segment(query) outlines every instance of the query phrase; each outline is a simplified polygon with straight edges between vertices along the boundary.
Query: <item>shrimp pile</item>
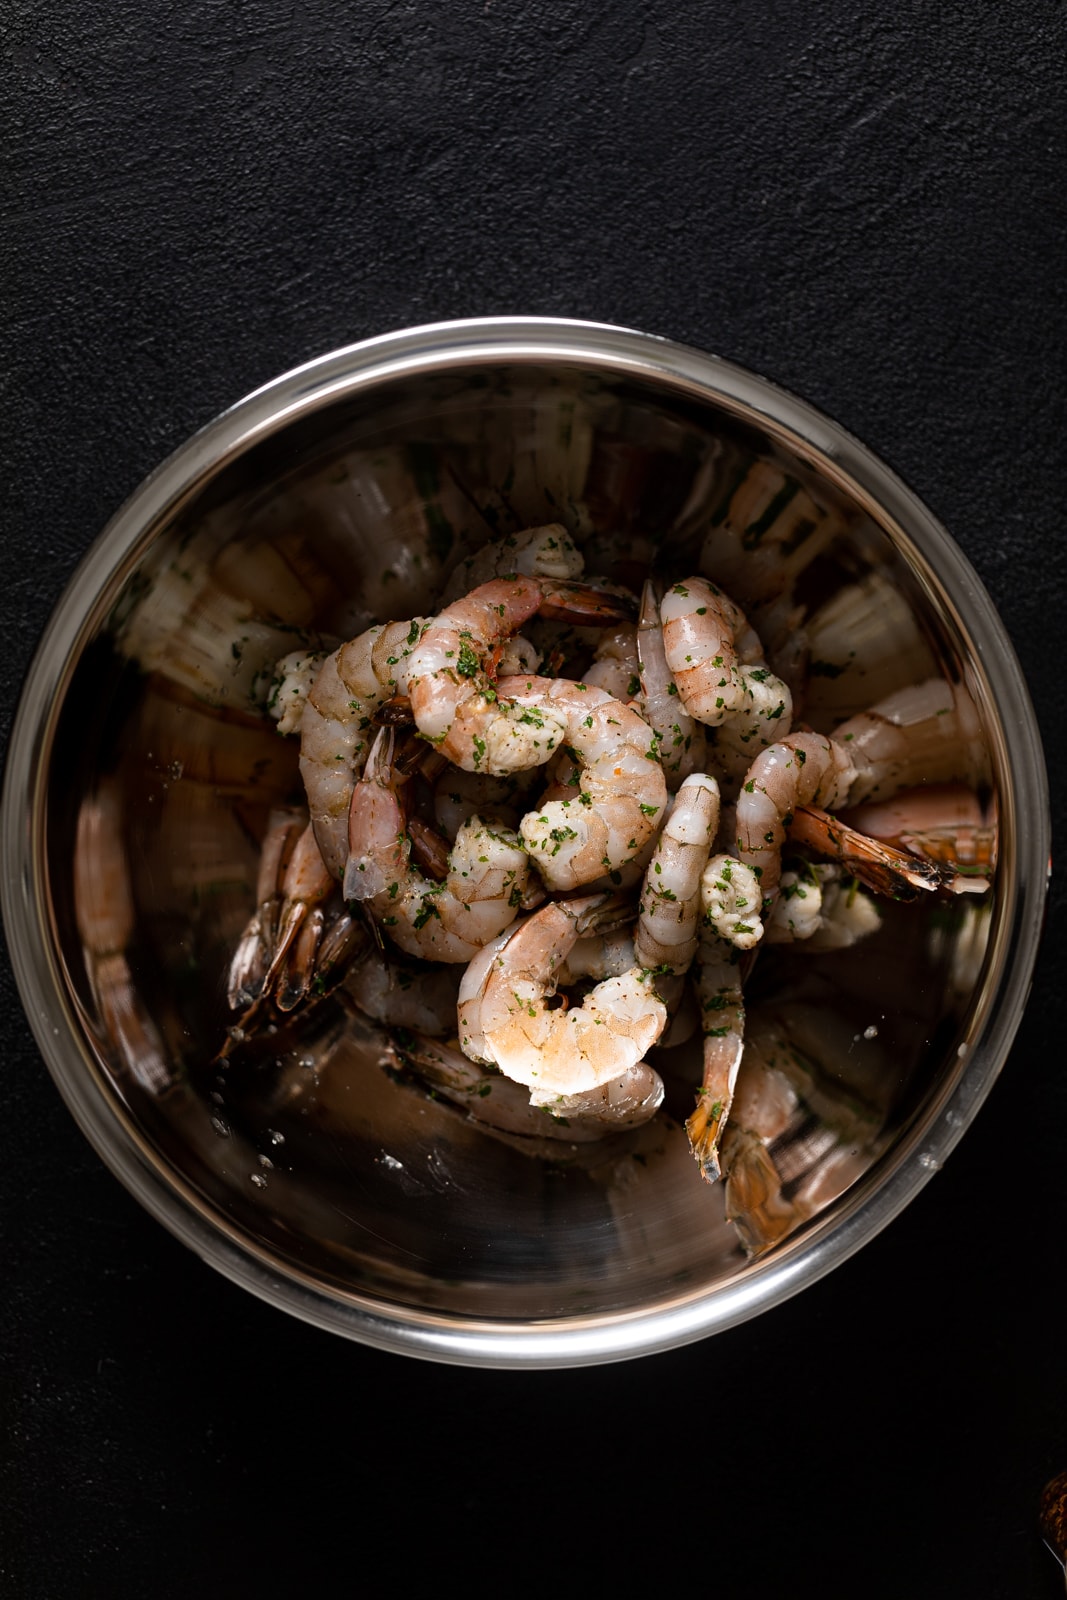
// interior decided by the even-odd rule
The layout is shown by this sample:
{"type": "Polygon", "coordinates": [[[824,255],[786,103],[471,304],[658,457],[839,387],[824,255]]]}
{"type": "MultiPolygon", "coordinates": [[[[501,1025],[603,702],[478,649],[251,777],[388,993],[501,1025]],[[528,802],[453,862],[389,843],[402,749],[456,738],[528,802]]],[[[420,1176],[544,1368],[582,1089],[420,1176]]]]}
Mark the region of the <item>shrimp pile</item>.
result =
{"type": "MultiPolygon", "coordinates": [[[[305,807],[277,814],[265,840],[255,909],[230,966],[228,997],[243,1030],[267,1011],[286,1012],[340,984],[346,1002],[405,1032],[401,1060],[512,1141],[590,1140],[649,1121],[665,1103],[665,1055],[699,1023],[703,1072],[685,1126],[700,1177],[731,1180],[731,1213],[761,1185],[774,1118],[759,1105],[776,1082],[763,1049],[747,1070],[744,986],[765,945],[832,953],[878,932],[878,901],[987,888],[995,863],[995,832],[975,795],[984,750],[976,710],[962,686],[937,677],[893,691],[824,734],[795,721],[802,649],[768,651],[744,609],[717,579],[732,574],[745,604],[774,631],[796,612],[789,585],[833,531],[824,527],[802,561],[782,535],[792,566],[746,564],[727,532],[708,539],[703,571],[669,579],[651,566],[637,592],[585,576],[582,551],[560,523],[514,533],[454,565],[433,613],[375,624],[330,652],[299,651],[279,661],[270,707],[282,735],[298,736],[305,807]],[[496,1078],[509,1086],[494,1100],[482,1086],[496,1078]]],[[[742,1205],[744,1245],[754,1252],[780,1236],[788,1204],[742,1205]]]]}

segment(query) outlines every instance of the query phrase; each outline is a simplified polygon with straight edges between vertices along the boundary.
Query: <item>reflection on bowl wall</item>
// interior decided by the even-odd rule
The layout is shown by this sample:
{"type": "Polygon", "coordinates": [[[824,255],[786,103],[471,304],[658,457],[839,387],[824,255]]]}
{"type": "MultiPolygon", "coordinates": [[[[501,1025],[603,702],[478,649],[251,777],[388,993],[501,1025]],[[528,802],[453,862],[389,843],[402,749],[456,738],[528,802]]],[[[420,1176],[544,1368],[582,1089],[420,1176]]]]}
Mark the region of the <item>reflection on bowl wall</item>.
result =
{"type": "MultiPolygon", "coordinates": [[[[877,1231],[917,1190],[964,1131],[1002,1064],[1023,1003],[1038,937],[1048,845],[1043,766],[1025,688],[990,603],[952,542],[893,475],[832,423],[751,374],[648,336],[576,323],[498,321],[416,330],[339,352],[267,386],[203,432],[147,482],[101,538],[59,608],[30,678],[9,760],[4,826],[10,925],[26,929],[15,964],[28,1010],[56,1080],[97,1149],[151,1210],[218,1267],[285,1308],[351,1336],[412,1354],[490,1365],[572,1365],[662,1349],[742,1320],[812,1281],[877,1231]],[[544,1152],[485,1124],[409,1070],[388,1029],[360,1009],[360,981],[244,1042],[227,1042],[226,966],[255,905],[258,857],[272,808],[301,801],[297,740],[281,738],[267,711],[278,658],[299,646],[328,650],[375,622],[431,614],[456,563],[501,534],[557,520],[569,530],[592,573],[631,586],[649,566],[675,580],[703,568],[753,615],[773,664],[796,684],[802,722],[823,733],[883,697],[932,678],[956,687],[977,720],[959,762],[995,826],[998,861],[989,892],[883,904],[880,928],[852,949],[814,953],[791,944],[763,950],[746,991],[749,1035],[788,1105],[765,1125],[756,1164],[730,1188],[702,1182],[683,1130],[700,1077],[700,1033],[652,1053],[667,1089],[663,1111],[642,1130],[544,1152]]],[[[565,676],[582,671],[581,641],[566,640],[565,676]]]]}

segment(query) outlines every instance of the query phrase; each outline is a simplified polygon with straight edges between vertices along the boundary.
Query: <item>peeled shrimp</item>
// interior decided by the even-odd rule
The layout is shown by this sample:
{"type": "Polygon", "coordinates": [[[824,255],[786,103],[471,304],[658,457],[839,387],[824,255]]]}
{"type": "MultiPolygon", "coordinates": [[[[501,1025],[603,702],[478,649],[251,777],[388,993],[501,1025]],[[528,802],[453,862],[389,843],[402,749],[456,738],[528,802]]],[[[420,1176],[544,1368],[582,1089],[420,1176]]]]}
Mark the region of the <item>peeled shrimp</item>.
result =
{"type": "Polygon", "coordinates": [[[696,774],[683,782],[669,816],[651,850],[642,884],[635,927],[632,936],[620,928],[578,939],[557,972],[557,982],[564,987],[582,977],[604,978],[621,976],[635,966],[650,971],[658,994],[672,1016],[681,1005],[685,979],[698,945],[702,873],[718,823],[719,807],[718,787],[714,778],[696,774]]]}
{"type": "Polygon", "coordinates": [[[722,853],[710,858],[704,869],[701,880],[702,902],[706,923],[718,937],[739,950],[751,950],[763,936],[764,928],[760,918],[761,896],[758,878],[752,870],[730,855],[722,853]]]}
{"type": "Polygon", "coordinates": [[[765,907],[768,911],[777,894],[781,868],[781,849],[785,840],[787,824],[798,806],[816,804],[830,811],[844,802],[856,773],[846,747],[825,736],[812,733],[794,733],[768,747],[756,757],[738,796],[736,812],[737,857],[757,874],[765,907]]]}
{"type": "Polygon", "coordinates": [[[697,956],[697,993],[703,1033],[703,1074],[696,1107],[686,1123],[691,1149],[705,1180],[713,1183],[720,1175],[719,1145],[731,1110],[744,1044],[745,1011],[742,993],[742,953],[753,950],[765,931],[760,918],[761,896],[758,880],[748,866],[721,852],[708,860],[701,877],[701,902],[705,913],[697,956]]]}
{"type": "Polygon", "coordinates": [[[660,834],[644,880],[634,947],[639,964],[679,975],[687,972],[697,950],[701,912],[701,882],[719,820],[719,787],[714,778],[697,773],[684,779],[669,817],[660,834]]]}
{"type": "Polygon", "coordinates": [[[687,710],[667,662],[656,587],[649,579],[644,585],[636,637],[639,677],[635,695],[638,707],[655,732],[658,742],[660,759],[669,788],[674,790],[689,773],[701,771],[705,768],[707,740],[703,724],[687,710]]]}
{"type": "Polygon", "coordinates": [[[698,721],[717,728],[716,753],[732,775],[740,775],[756,750],[790,730],[793,702],[788,688],[765,664],[761,643],[739,608],[716,585],[696,576],[672,587],[660,602],[664,653],[685,710],[698,721]]]}
{"type": "Polygon", "coordinates": [[[602,689],[626,705],[640,692],[639,662],[636,629],[633,624],[623,623],[618,628],[605,630],[598,642],[593,661],[581,678],[589,686],[602,689]]]}
{"type": "Polygon", "coordinates": [[[620,618],[619,603],[579,586],[529,577],[491,579],[444,609],[424,629],[407,665],[412,711],[419,730],[447,759],[467,770],[499,775],[544,764],[562,741],[564,720],[550,714],[531,714],[529,709],[509,702],[504,684],[495,682],[489,670],[491,653],[536,613],[584,618],[591,622],[620,618]]]}
{"type": "Polygon", "coordinates": [[[316,839],[329,872],[336,880],[343,877],[348,853],[348,813],[354,786],[364,766],[373,736],[372,721],[377,710],[394,695],[407,693],[411,658],[424,626],[420,619],[374,626],[326,657],[317,675],[302,712],[300,767],[316,839]]]}
{"type": "Polygon", "coordinates": [[[721,1174],[719,1144],[731,1109],[744,1046],[745,1013],[739,951],[705,924],[697,954],[697,997],[700,1009],[703,1040],[703,1074],[696,1107],[685,1123],[691,1149],[705,1181],[714,1182],[721,1174]]]}
{"type": "Polygon", "coordinates": [[[667,793],[651,730],[636,712],[598,689],[568,680],[518,677],[500,680],[499,693],[536,728],[552,727],[581,767],[577,796],[548,802],[525,815],[520,826],[523,841],[547,887],[563,892],[589,883],[604,874],[613,874],[640,854],[661,821],[667,793]]]}
{"type": "Polygon", "coordinates": [[[277,721],[279,734],[288,735],[301,733],[304,710],[319,671],[325,658],[325,652],[302,649],[290,653],[279,660],[267,696],[267,711],[277,721]]]}
{"type": "Polygon", "coordinates": [[[409,955],[446,962],[467,962],[513,921],[525,902],[530,862],[518,838],[508,830],[488,827],[475,816],[462,825],[450,853],[443,883],[426,878],[413,863],[399,786],[392,769],[393,731],[383,728],[377,736],[363,777],[354,789],[350,815],[350,850],[344,878],[344,897],[361,901],[390,939],[409,955]]]}
{"type": "Polygon", "coordinates": [[[461,1048],[472,1059],[495,1064],[508,1077],[529,1087],[531,1103],[565,1116],[576,1107],[573,1098],[610,1086],[615,1111],[633,1122],[649,1120],[662,1100],[663,1088],[657,1074],[642,1059],[664,1030],[668,1012],[655,992],[650,975],[638,968],[598,984],[579,1007],[551,1009],[548,1003],[564,959],[606,901],[602,894],[569,901],[551,902],[496,939],[472,961],[461,983],[458,1013],[461,1048]]]}
{"type": "Polygon", "coordinates": [[[847,860],[850,869],[874,887],[893,894],[941,886],[946,877],[936,867],[841,830],[835,844],[832,819],[823,815],[856,800],[885,796],[915,782],[978,781],[985,758],[976,709],[963,688],[936,679],[895,694],[837,728],[830,737],[808,733],[790,734],[759,754],[751,767],[737,800],[738,854],[760,874],[765,905],[774,900],[779,880],[781,847],[787,831],[847,860]],[[805,816],[814,807],[815,818],[805,816]]]}

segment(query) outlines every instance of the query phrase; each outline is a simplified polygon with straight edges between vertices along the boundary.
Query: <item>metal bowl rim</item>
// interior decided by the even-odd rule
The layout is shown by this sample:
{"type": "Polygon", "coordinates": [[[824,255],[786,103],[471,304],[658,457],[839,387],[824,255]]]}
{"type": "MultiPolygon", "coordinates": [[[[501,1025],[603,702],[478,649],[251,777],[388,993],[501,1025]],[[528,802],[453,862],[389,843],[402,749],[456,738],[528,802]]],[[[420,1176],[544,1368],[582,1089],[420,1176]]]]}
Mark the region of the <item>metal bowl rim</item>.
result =
{"type": "Polygon", "coordinates": [[[147,477],[99,534],[63,592],[30,666],[9,744],[0,817],[0,898],[16,980],[38,1046],[66,1104],[99,1156],[148,1211],[209,1264],[256,1295],[304,1320],[378,1348],[443,1362],[499,1368],[555,1368],[595,1364],[662,1352],[743,1322],[821,1278],[883,1229],[938,1170],[977,1112],[1003,1066],[1025,1007],[1040,939],[1048,877],[1049,811],[1045,765],[1034,712],[1012,644],[981,581],[948,533],[891,469],[836,422],[781,387],[731,362],[660,337],[612,325],[551,318],[482,318],[420,326],[345,346],[291,370],[255,391],[203,427],[147,477]],[[878,519],[921,552],[972,638],[989,684],[1012,780],[1017,868],[994,998],[956,1084],[900,1146],[876,1183],[867,1178],[837,1204],[832,1226],[813,1225],[770,1261],[753,1265],[723,1286],[626,1314],[516,1323],[477,1322],[334,1294],[236,1231],[154,1156],[116,1094],[106,1089],[64,990],[46,922],[44,784],[59,705],[85,638],[99,619],[102,596],[176,510],[235,458],[290,422],[357,391],[417,372],[442,372],[482,361],[571,365],[634,377],[732,410],[808,456],[877,511],[878,519]]]}

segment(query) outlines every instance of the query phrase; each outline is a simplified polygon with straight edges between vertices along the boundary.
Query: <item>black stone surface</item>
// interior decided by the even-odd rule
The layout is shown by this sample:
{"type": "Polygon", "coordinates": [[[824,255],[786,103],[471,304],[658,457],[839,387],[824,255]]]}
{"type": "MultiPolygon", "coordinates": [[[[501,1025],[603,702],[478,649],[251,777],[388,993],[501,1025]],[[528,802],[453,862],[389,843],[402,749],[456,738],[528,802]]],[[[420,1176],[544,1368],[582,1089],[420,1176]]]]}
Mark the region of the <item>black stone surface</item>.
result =
{"type": "MultiPolygon", "coordinates": [[[[2,0],[6,191],[0,233],[3,711],[5,733],[36,640],[74,565],[110,514],[157,461],[224,406],[296,362],[360,337],[421,321],[494,312],[566,314],[624,323],[692,342],[765,372],[834,415],[890,462],[952,530],[994,596],[1017,648],[1047,737],[1057,830],[1063,815],[1065,533],[1065,13],[1062,4],[731,4],[724,0],[450,0],[235,0],[160,8],[135,0],[2,0]]],[[[520,1376],[432,1366],[349,1345],[283,1317],[213,1274],[137,1208],[79,1135],[39,1060],[6,965],[0,979],[3,1006],[0,1591],[6,1598],[274,1595],[455,1585],[465,1594],[546,1590],[1002,1600],[1062,1594],[1062,1578],[1036,1532],[1040,1486],[1067,1463],[1067,1368],[1062,1304],[1067,1223],[1063,880],[1057,880],[1031,1006],[1000,1082],[948,1166],[880,1237],[819,1285],[749,1325],[671,1354],[609,1368],[520,1376]]]]}

